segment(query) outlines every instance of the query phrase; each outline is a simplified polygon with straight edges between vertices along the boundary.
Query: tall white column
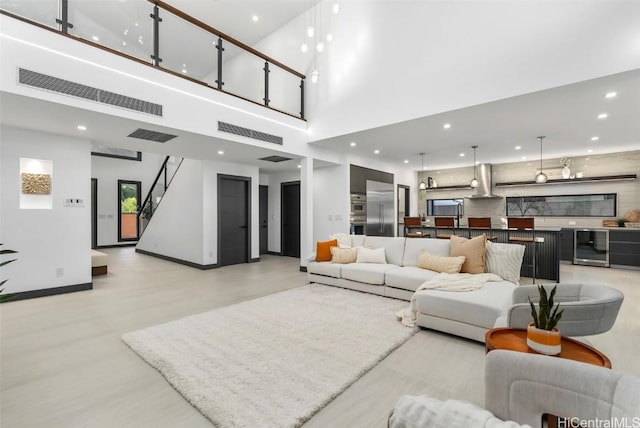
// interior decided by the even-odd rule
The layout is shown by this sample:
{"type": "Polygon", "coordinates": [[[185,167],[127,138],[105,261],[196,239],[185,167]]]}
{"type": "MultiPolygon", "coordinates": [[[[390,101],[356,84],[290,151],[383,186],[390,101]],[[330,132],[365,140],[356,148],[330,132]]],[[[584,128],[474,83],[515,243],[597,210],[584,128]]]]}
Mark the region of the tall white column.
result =
{"type": "Polygon", "coordinates": [[[300,191],[300,207],[301,223],[300,228],[301,262],[301,266],[306,266],[306,259],[314,252],[314,243],[313,232],[314,228],[313,221],[313,158],[307,157],[301,160],[300,191]]]}

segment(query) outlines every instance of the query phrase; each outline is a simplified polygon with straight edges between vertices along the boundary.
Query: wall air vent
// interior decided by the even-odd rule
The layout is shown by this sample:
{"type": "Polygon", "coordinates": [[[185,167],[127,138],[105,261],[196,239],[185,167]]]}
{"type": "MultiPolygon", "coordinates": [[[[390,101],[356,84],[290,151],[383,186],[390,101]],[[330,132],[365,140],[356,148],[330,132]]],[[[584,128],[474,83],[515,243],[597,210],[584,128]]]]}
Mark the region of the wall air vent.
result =
{"type": "Polygon", "coordinates": [[[157,142],[164,143],[172,139],[177,137],[177,136],[156,131],[148,130],[143,129],[139,128],[127,136],[129,137],[141,139],[151,141],[157,142]]]}
{"type": "Polygon", "coordinates": [[[280,162],[286,161],[292,159],[292,158],[285,157],[276,155],[274,155],[265,157],[257,159],[260,160],[277,163],[280,162]]]}
{"type": "Polygon", "coordinates": [[[224,132],[242,136],[254,139],[276,144],[283,145],[283,138],[281,137],[254,130],[223,122],[218,121],[218,131],[224,132]]]}
{"type": "Polygon", "coordinates": [[[85,99],[147,114],[162,117],[163,113],[163,106],[161,105],[118,94],[100,89],[62,79],[21,68],[18,69],[18,83],[36,88],[85,99]]]}

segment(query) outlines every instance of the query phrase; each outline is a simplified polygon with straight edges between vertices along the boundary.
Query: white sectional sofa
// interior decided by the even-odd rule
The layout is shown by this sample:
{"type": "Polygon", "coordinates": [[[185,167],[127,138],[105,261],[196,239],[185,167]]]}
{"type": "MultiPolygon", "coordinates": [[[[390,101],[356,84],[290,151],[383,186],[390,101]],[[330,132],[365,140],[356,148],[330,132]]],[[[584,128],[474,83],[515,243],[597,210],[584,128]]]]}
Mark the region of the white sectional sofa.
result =
{"type": "MultiPolygon", "coordinates": [[[[351,245],[355,247],[384,248],[387,264],[365,263],[340,264],[329,262],[315,262],[315,255],[308,261],[307,268],[309,282],[331,285],[408,301],[421,284],[435,277],[439,273],[417,266],[420,253],[423,249],[432,254],[445,257],[450,255],[450,240],[424,238],[416,239],[409,239],[401,237],[374,237],[353,235],[351,245]]],[[[415,296],[418,311],[417,322],[419,326],[452,334],[483,342],[486,331],[494,327],[497,319],[504,316],[512,305],[512,294],[517,284],[505,280],[497,282],[488,282],[478,289],[466,292],[459,292],[436,290],[423,290],[415,296]]],[[[520,247],[513,244],[491,244],[499,246],[520,247]]]]}

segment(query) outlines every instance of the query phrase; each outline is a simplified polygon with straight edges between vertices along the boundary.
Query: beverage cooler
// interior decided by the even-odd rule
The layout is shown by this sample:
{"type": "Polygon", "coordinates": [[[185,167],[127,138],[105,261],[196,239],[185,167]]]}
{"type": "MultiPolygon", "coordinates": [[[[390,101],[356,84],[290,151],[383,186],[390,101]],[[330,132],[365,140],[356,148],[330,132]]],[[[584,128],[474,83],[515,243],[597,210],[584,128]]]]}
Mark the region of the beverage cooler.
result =
{"type": "Polygon", "coordinates": [[[574,244],[574,257],[573,262],[574,264],[609,267],[609,231],[596,229],[575,229],[574,244]]]}

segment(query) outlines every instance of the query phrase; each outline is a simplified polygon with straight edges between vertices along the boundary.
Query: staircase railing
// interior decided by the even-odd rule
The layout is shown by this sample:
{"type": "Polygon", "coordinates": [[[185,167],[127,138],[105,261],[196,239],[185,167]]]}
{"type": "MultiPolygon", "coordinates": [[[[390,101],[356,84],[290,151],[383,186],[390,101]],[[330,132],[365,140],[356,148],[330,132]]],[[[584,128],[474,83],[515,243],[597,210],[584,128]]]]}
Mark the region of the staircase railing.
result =
{"type": "Polygon", "coordinates": [[[125,2],[95,2],[83,0],[4,0],[0,6],[0,13],[138,62],[208,87],[246,100],[297,118],[305,119],[304,104],[305,75],[160,0],[129,0],[125,2]]]}
{"type": "Polygon", "coordinates": [[[183,162],[183,158],[178,159],[170,156],[166,156],[153,183],[138,212],[137,219],[139,225],[140,237],[143,233],[157,209],[176,173],[183,162]]]}

